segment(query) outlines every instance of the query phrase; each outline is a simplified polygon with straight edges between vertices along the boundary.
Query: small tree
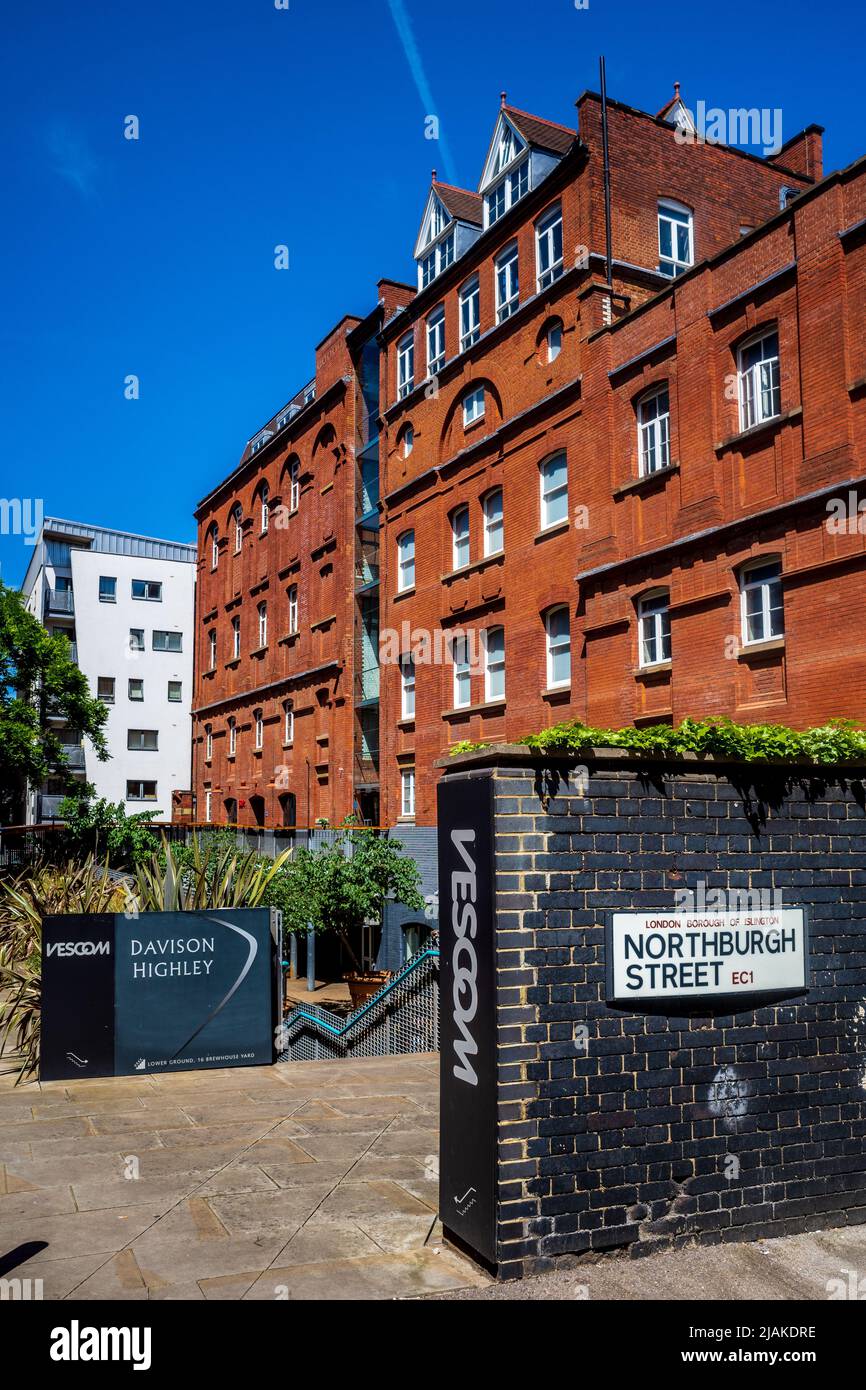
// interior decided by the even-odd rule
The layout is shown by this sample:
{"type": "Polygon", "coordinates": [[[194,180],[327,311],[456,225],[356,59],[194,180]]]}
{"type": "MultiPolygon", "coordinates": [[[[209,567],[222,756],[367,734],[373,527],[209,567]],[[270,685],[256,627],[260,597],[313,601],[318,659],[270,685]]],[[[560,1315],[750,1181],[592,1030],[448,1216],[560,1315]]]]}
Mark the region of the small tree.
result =
{"type": "Polygon", "coordinates": [[[27,783],[40,784],[49,776],[60,777],[70,789],[75,785],[59,735],[48,723],[49,716],[57,716],[89,738],[100,761],[109,758],[103,727],[108,713],[104,704],[90,695],[87,678],[70,659],[69,644],[63,636],[51,636],[24,606],[22,595],[0,583],[0,818],[7,821],[13,808],[20,811],[27,783]]]}
{"type": "Polygon", "coordinates": [[[380,917],[388,899],[401,902],[414,911],[423,911],[425,901],[418,890],[421,879],[417,865],[398,841],[353,827],[351,821],[339,831],[332,842],[314,850],[301,848],[282,872],[271,882],[266,901],[283,910],[285,930],[301,933],[312,927],[318,933],[335,931],[357,969],[361,967],[349,934],[358,930],[372,917],[380,917]]]}
{"type": "Polygon", "coordinates": [[[113,804],[102,798],[93,802],[86,796],[64,798],[58,809],[64,821],[63,840],[69,853],[106,855],[112,865],[133,867],[141,860],[159,851],[159,841],[156,835],[147,828],[147,823],[160,812],[143,812],[127,816],[123,802],[113,804]]]}

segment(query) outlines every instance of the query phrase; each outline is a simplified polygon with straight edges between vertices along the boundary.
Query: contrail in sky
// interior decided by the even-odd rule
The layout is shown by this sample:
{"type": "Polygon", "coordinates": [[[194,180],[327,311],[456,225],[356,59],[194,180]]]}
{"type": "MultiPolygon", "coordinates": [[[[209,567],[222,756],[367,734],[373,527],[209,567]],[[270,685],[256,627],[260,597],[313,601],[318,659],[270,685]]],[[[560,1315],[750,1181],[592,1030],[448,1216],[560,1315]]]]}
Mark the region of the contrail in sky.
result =
{"type": "MultiPolygon", "coordinates": [[[[407,12],[402,0],[388,0],[388,4],[403,47],[408,64],[418,93],[425,110],[425,115],[436,115],[436,108],[407,12]]],[[[456,183],[456,175],[446,138],[441,132],[442,123],[440,119],[440,130],[438,144],[441,150],[446,179],[451,183],[456,183]]]]}

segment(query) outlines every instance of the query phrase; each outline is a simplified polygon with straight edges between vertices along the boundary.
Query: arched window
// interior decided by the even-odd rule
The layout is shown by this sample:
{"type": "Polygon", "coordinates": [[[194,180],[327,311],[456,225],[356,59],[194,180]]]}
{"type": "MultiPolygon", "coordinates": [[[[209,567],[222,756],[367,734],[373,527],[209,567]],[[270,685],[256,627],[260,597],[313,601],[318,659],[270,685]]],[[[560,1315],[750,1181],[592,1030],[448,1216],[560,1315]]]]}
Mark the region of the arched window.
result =
{"type": "Polygon", "coordinates": [[[445,336],[445,311],[444,306],[440,304],[429,315],[426,322],[427,372],[428,376],[432,376],[439,372],[444,365],[446,359],[445,336]]]}
{"type": "Polygon", "coordinates": [[[240,504],[237,504],[233,510],[234,540],[234,549],[235,553],[239,553],[242,549],[243,537],[243,514],[240,504]]]}
{"type": "Polygon", "coordinates": [[[483,552],[485,557],[501,553],[504,548],[503,499],[503,488],[495,488],[487,493],[482,500],[483,526],[483,552]]]}
{"type": "Polygon", "coordinates": [[[209,528],[210,563],[211,571],[217,570],[219,561],[219,540],[218,529],[215,523],[209,528]]]}
{"type": "Polygon", "coordinates": [[[300,490],[300,461],[296,458],[289,463],[289,492],[290,496],[289,505],[290,513],[295,511],[299,508],[300,490]]]}
{"type": "Polygon", "coordinates": [[[752,645],[784,637],[784,610],[782,586],[782,568],[780,558],[771,556],[754,560],[743,566],[740,572],[741,616],[742,641],[744,645],[752,645]]]}
{"type": "Polygon", "coordinates": [[[637,403],[639,466],[640,476],[646,476],[670,466],[670,414],[668,384],[664,383],[650,389],[637,403]]]}
{"type": "Polygon", "coordinates": [[[260,497],[260,533],[263,535],[268,532],[269,524],[269,488],[266,482],[261,486],[260,497]]]}
{"type": "Polygon", "coordinates": [[[639,666],[645,668],[659,665],[671,661],[671,635],[669,601],[669,594],[667,590],[659,590],[641,597],[638,604],[639,648],[639,666]]]}
{"type": "Polygon", "coordinates": [[[237,749],[237,725],[234,717],[230,716],[228,720],[228,753],[229,757],[235,757],[237,749]]]}
{"type": "Polygon", "coordinates": [[[263,601],[259,603],[257,610],[258,616],[258,647],[263,648],[267,646],[268,637],[267,618],[267,602],[263,601]]]}
{"type": "Polygon", "coordinates": [[[400,441],[401,445],[402,456],[406,458],[412,453],[414,446],[414,430],[412,424],[407,424],[402,433],[400,441]]]}
{"type": "Polygon", "coordinates": [[[778,330],[774,327],[754,335],[741,345],[738,351],[738,368],[740,428],[746,430],[778,416],[781,412],[780,389],[780,363],[778,330]]]}
{"type": "Polygon", "coordinates": [[[398,592],[402,592],[413,588],[415,584],[415,530],[409,530],[399,537],[397,542],[398,554],[398,592]]]}
{"type": "Polygon", "coordinates": [[[212,726],[208,723],[205,727],[205,756],[207,761],[211,761],[213,754],[213,739],[212,726]]]}
{"type": "Polygon", "coordinates": [[[254,712],[254,729],[255,749],[261,752],[264,742],[264,728],[263,711],[257,708],[254,712]]]}
{"type": "Polygon", "coordinates": [[[569,686],[571,682],[570,610],[565,606],[561,606],[548,611],[545,617],[546,647],[546,676],[548,689],[569,686]]]}
{"type": "Polygon", "coordinates": [[[557,204],[546,212],[536,225],[537,286],[539,291],[549,286],[563,274],[563,234],[561,205],[557,204]]]}
{"type": "Polygon", "coordinates": [[[542,530],[568,519],[568,480],[566,455],[563,450],[541,464],[540,469],[541,503],[541,526],[542,530]]]}
{"type": "Polygon", "coordinates": [[[505,699],[505,650],[504,627],[496,626],[484,630],[481,635],[485,689],[484,697],[486,702],[505,699]]]}
{"type": "Polygon", "coordinates": [[[451,515],[452,549],[452,567],[455,571],[470,563],[470,518],[468,505],[464,504],[456,508],[451,515]]]}

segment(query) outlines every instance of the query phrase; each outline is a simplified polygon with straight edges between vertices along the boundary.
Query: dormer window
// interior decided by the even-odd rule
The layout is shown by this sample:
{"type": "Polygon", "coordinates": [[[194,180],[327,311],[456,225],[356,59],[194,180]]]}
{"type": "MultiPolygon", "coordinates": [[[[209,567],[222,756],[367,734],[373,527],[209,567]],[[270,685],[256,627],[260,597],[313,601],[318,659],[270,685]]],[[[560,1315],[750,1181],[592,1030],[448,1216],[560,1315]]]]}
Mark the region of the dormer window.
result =
{"type": "Polygon", "coordinates": [[[488,226],[499,220],[509,208],[527,192],[529,187],[529,160],[528,155],[520,164],[496,185],[486,196],[485,203],[488,226]]]}
{"type": "Polygon", "coordinates": [[[420,260],[420,288],[424,288],[455,260],[455,234],[453,229],[420,260]]]}

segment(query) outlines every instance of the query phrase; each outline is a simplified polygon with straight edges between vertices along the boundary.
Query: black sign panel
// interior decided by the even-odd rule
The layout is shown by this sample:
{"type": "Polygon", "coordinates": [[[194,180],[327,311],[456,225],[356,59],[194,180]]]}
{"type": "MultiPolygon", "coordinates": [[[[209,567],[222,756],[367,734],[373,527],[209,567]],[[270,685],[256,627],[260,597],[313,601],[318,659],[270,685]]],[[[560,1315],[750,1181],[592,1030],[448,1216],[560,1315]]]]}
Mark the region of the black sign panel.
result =
{"type": "Polygon", "coordinates": [[[440,939],[440,1078],[441,1100],[440,1141],[440,1215],[445,1228],[490,1264],[496,1263],[496,1083],[492,778],[485,776],[456,780],[443,779],[438,788],[440,939]]]}
{"type": "Polygon", "coordinates": [[[114,1074],[114,915],[60,915],[43,919],[42,948],[40,1080],[63,1080],[75,1077],[109,1076],[114,1074]]]}
{"type": "Polygon", "coordinates": [[[118,1075],[269,1063],[273,1061],[279,950],[275,915],[267,909],[228,909],[189,913],[148,913],[128,918],[123,915],[47,918],[43,926],[43,1033],[41,1075],[46,1079],[67,1079],[74,1076],[118,1075]]]}

